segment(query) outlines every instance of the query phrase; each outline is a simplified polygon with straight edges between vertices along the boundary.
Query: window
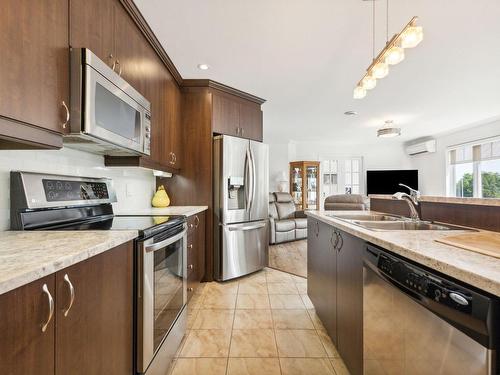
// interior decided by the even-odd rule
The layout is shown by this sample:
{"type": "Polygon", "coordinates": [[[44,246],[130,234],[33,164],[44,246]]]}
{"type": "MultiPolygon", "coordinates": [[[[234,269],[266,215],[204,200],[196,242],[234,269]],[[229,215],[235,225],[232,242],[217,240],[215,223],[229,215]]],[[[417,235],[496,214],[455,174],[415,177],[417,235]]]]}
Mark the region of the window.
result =
{"type": "Polygon", "coordinates": [[[448,195],[452,196],[461,197],[494,198],[500,198],[500,139],[497,138],[450,148],[448,152],[448,195]]]}
{"type": "Polygon", "coordinates": [[[345,162],[345,194],[360,194],[360,159],[346,159],[345,162]]]}

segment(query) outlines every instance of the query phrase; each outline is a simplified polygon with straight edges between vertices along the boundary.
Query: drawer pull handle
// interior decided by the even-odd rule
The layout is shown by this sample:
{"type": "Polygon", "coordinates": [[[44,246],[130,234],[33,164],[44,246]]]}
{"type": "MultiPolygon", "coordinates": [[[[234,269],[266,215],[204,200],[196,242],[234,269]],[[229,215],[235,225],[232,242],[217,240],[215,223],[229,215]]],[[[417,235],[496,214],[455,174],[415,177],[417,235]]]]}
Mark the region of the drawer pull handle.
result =
{"type": "Polygon", "coordinates": [[[42,324],[41,329],[42,332],[45,332],[53,316],[54,312],[54,301],[52,296],[47,286],[47,284],[43,284],[42,288],[42,292],[47,296],[49,304],[49,314],[47,319],[45,323],[42,324]]]}
{"type": "Polygon", "coordinates": [[[187,289],[188,292],[192,292],[195,290],[191,287],[190,287],[188,288],[187,289]]]}
{"type": "Polygon", "coordinates": [[[69,312],[71,309],[73,305],[75,297],[75,291],[73,285],[70,280],[68,275],[66,273],[64,276],[64,281],[68,286],[70,294],[70,300],[69,304],[67,308],[62,311],[64,311],[63,314],[66,318],[67,317],[69,312]]]}
{"type": "Polygon", "coordinates": [[[190,249],[194,248],[193,247],[193,244],[189,244],[188,247],[190,249]]]}
{"type": "Polygon", "coordinates": [[[195,215],[195,228],[198,228],[200,223],[200,219],[199,219],[198,215],[195,215]]]}
{"type": "Polygon", "coordinates": [[[65,120],[62,125],[62,128],[65,130],[70,120],[70,112],[68,107],[64,100],[63,100],[61,104],[65,110],[65,120]]]}
{"type": "Polygon", "coordinates": [[[193,264],[191,264],[187,267],[191,270],[194,268],[193,264]]]}

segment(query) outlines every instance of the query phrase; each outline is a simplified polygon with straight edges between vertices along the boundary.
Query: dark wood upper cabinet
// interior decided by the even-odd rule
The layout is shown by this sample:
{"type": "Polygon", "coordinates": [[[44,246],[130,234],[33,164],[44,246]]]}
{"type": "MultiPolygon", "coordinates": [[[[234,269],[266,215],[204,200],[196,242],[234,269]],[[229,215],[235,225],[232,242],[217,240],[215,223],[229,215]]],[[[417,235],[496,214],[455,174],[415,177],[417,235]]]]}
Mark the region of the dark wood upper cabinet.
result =
{"type": "Polygon", "coordinates": [[[133,374],[133,266],[132,241],[60,271],[56,273],[56,374],[86,375],[91,374],[108,374],[112,375],[133,374]],[[74,300],[71,306],[71,285],[74,291],[74,300]]]}
{"type": "Polygon", "coordinates": [[[240,103],[240,132],[243,137],[262,142],[263,140],[263,113],[259,104],[253,103],[240,103]]]}
{"type": "Polygon", "coordinates": [[[0,296],[0,373],[4,375],[54,375],[54,317],[52,317],[47,326],[45,332],[42,332],[42,325],[48,321],[50,311],[48,294],[42,290],[45,284],[48,292],[54,298],[55,275],[50,275],[0,296]]]}
{"type": "Polygon", "coordinates": [[[234,98],[229,97],[221,93],[213,92],[212,95],[212,112],[213,132],[216,133],[235,136],[240,136],[240,103],[234,98]]]}
{"type": "MultiPolygon", "coordinates": [[[[68,37],[68,0],[43,1],[15,0],[4,0],[0,14],[1,35],[0,40],[0,48],[3,52],[0,61],[0,126],[0,138],[41,147],[61,147],[63,138],[58,134],[63,132],[63,125],[66,120],[65,105],[69,107],[69,60],[68,37]],[[33,139],[25,128],[34,127],[36,135],[33,139]],[[47,130],[48,136],[37,133],[37,128],[47,130]]],[[[2,144],[1,148],[9,148],[2,144]]]]}
{"type": "Polygon", "coordinates": [[[263,126],[261,105],[229,94],[223,93],[213,90],[212,92],[213,120],[213,132],[216,133],[246,138],[258,141],[263,141],[263,126]]]}
{"type": "Polygon", "coordinates": [[[115,46],[115,12],[120,3],[116,0],[69,0],[70,6],[70,46],[78,48],[88,48],[111,67],[116,57],[115,46]]]}

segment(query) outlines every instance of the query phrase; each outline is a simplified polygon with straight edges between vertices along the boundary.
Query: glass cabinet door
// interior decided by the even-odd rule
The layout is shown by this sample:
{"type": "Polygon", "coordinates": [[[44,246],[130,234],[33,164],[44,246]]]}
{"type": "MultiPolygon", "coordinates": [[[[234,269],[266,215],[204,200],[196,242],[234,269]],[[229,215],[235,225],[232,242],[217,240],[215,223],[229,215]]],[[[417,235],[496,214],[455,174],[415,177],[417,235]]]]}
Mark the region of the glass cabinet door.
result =
{"type": "Polygon", "coordinates": [[[306,186],[307,188],[306,205],[305,209],[317,209],[318,197],[317,191],[318,187],[318,166],[306,166],[306,186]]]}
{"type": "Polygon", "coordinates": [[[291,183],[291,194],[297,210],[303,209],[302,205],[303,195],[302,189],[303,187],[303,172],[302,167],[298,166],[292,166],[290,173],[291,173],[290,179],[291,183]]]}

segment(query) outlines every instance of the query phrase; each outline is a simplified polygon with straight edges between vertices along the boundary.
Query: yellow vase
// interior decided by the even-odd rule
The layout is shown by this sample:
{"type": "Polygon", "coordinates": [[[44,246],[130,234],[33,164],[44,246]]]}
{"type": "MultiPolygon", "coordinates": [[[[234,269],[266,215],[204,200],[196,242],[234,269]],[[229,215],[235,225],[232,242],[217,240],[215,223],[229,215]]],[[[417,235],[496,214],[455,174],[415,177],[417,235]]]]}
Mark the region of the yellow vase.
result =
{"type": "Polygon", "coordinates": [[[170,199],[163,185],[160,185],[157,190],[153,197],[152,202],[152,206],[160,208],[167,207],[170,205],[170,199]]]}

